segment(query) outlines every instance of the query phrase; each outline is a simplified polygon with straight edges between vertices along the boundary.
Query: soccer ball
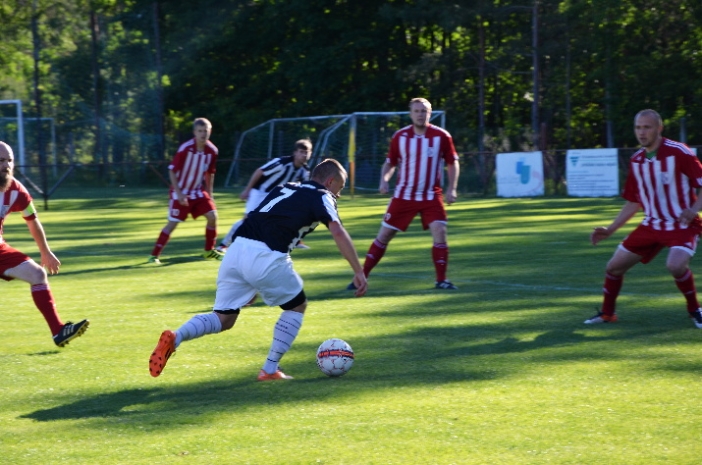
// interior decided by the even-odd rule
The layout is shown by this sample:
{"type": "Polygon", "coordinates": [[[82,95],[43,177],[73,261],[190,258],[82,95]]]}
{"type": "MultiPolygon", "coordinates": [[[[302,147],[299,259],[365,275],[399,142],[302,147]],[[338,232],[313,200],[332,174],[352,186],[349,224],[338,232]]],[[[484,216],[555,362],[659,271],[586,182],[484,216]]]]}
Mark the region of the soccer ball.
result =
{"type": "Polygon", "coordinates": [[[354,354],[353,350],[349,344],[342,340],[337,338],[333,338],[325,341],[320,345],[317,351],[317,364],[320,370],[328,376],[333,377],[342,376],[350,370],[354,362],[354,354]]]}

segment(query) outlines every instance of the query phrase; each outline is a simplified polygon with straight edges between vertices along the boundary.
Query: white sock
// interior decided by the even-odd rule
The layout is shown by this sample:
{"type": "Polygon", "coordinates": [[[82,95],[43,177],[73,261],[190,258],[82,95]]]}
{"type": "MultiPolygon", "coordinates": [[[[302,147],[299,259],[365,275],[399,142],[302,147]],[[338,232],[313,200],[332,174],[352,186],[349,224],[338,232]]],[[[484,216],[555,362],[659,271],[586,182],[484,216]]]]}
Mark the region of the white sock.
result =
{"type": "Polygon", "coordinates": [[[233,236],[237,230],[241,225],[243,222],[243,220],[240,220],[235,223],[232,226],[230,230],[221,241],[221,245],[223,245],[227,247],[229,247],[233,241],[233,236]]]}
{"type": "Polygon", "coordinates": [[[180,345],[181,342],[197,338],[208,334],[219,333],[222,329],[221,322],[217,314],[213,312],[214,313],[202,314],[194,316],[175,331],[176,335],[176,348],[180,345]]]}
{"type": "Polygon", "coordinates": [[[273,374],[278,370],[278,364],[283,355],[289,350],[299,331],[302,324],[303,314],[295,311],[283,311],[276,323],[273,334],[273,341],[266,361],[262,368],[266,373],[273,374]]]}

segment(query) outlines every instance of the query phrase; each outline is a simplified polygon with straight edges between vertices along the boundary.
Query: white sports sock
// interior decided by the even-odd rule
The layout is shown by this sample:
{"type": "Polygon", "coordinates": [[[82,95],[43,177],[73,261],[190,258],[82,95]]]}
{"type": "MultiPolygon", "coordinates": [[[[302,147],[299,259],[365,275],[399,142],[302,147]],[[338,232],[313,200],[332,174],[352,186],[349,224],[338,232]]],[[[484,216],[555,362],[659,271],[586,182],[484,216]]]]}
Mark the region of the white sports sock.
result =
{"type": "Polygon", "coordinates": [[[283,311],[276,323],[273,334],[273,341],[266,361],[262,368],[266,373],[273,374],[278,370],[278,364],[283,355],[289,350],[299,331],[302,324],[303,314],[295,311],[283,311]]]}
{"type": "Polygon", "coordinates": [[[180,345],[181,342],[197,338],[208,334],[219,333],[222,329],[221,322],[217,314],[213,312],[206,314],[202,314],[194,316],[175,331],[176,335],[176,348],[180,345]]]}

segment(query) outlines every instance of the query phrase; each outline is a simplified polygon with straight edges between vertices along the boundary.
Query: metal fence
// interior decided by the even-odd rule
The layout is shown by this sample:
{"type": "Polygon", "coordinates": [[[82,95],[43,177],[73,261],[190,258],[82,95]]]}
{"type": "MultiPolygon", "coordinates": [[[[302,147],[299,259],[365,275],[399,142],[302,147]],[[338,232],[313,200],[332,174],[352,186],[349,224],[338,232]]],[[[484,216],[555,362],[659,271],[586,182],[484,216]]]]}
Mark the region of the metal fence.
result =
{"type": "MultiPolygon", "coordinates": [[[[25,165],[16,167],[16,177],[28,187],[35,197],[47,200],[58,193],[65,198],[73,193],[79,194],[81,190],[119,187],[160,188],[167,189],[169,184],[167,170],[169,161],[145,161],[140,162],[69,164],[25,165]]],[[[458,189],[460,195],[473,197],[491,197],[496,195],[495,164],[497,153],[487,152],[482,153],[469,152],[460,154],[460,164],[461,170],[458,189]]],[[[545,196],[567,196],[566,173],[566,150],[561,150],[543,151],[545,196]]],[[[358,156],[356,162],[355,193],[376,193],[384,157],[369,154],[358,156]]],[[[225,188],[225,178],[234,159],[223,158],[218,160],[218,172],[215,178],[215,189],[237,191],[245,185],[251,173],[242,173],[225,188]]],[[[618,149],[620,186],[623,186],[628,167],[628,159],[636,149],[632,148],[618,149]]],[[[256,167],[264,163],[266,158],[238,159],[247,166],[256,167]]]]}

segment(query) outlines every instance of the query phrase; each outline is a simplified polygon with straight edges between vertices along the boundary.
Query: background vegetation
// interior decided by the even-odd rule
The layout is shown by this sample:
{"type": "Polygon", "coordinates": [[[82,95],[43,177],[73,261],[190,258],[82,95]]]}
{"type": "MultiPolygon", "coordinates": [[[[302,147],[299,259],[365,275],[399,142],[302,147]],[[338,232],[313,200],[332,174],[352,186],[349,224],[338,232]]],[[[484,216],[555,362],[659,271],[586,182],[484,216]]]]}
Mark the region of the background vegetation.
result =
{"type": "MultiPolygon", "coordinates": [[[[654,107],[664,115],[670,136],[682,135],[692,145],[702,142],[702,3],[688,0],[458,0],[450,2],[439,0],[211,0],[193,1],[99,0],[7,0],[0,3],[3,38],[0,48],[0,99],[22,99],[29,116],[54,119],[59,161],[110,162],[157,160],[169,157],[175,145],[189,134],[192,117],[207,115],[215,124],[213,139],[227,155],[232,153],[237,133],[271,118],[405,109],[409,97],[425,96],[449,115],[447,124],[461,151],[549,148],[627,147],[635,143],[631,134],[632,115],[643,107],[654,107]]],[[[28,128],[28,148],[35,160],[43,163],[50,130],[45,122],[28,128]]],[[[13,109],[0,106],[6,117],[13,109]]]]}

